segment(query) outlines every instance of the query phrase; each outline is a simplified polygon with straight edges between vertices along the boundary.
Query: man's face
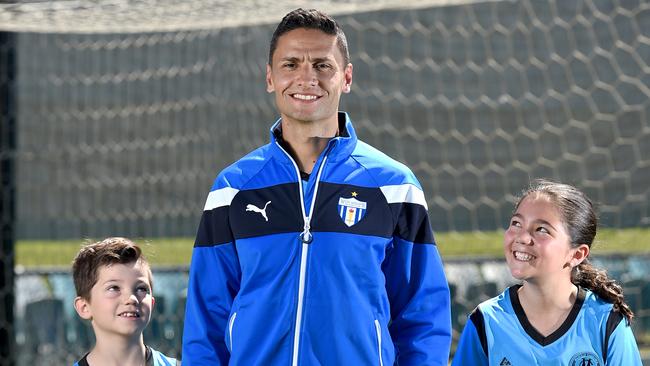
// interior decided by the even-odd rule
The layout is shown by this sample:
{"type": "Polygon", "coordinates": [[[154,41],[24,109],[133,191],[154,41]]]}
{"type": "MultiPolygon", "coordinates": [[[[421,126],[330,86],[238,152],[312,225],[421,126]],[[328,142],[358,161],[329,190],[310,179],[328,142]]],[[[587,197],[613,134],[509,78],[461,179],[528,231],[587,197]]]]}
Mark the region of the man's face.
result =
{"type": "Polygon", "coordinates": [[[276,103],[283,120],[289,119],[294,122],[307,123],[330,121],[337,124],[337,114],[341,93],[349,93],[352,80],[352,64],[343,65],[343,56],[338,48],[336,36],[330,35],[316,29],[298,28],[283,34],[278,40],[277,46],[272,57],[272,64],[267,67],[266,79],[268,92],[275,92],[276,103]]]}

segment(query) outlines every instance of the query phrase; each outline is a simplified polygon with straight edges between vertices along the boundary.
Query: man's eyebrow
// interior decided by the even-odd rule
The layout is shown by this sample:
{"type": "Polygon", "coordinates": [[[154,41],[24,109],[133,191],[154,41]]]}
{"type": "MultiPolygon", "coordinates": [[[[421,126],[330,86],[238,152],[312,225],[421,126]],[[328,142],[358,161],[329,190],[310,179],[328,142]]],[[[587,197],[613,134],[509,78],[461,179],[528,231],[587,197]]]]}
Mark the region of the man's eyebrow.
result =
{"type": "MultiPolygon", "coordinates": [[[[315,57],[310,59],[311,63],[316,63],[326,61],[332,61],[335,59],[327,56],[322,56],[324,57],[315,57]]],[[[304,58],[293,56],[288,56],[281,58],[281,61],[289,61],[293,62],[300,61],[304,58]]]]}

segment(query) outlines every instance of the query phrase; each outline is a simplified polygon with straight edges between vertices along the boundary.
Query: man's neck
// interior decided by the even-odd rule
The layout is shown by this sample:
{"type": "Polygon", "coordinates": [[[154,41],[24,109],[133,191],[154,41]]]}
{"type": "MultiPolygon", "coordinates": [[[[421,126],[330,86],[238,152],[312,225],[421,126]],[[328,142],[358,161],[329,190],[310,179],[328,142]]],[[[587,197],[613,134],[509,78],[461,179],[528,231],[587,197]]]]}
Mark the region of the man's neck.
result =
{"type": "Polygon", "coordinates": [[[290,153],[296,161],[300,170],[306,173],[311,174],[317,159],[326,147],[329,141],[338,134],[338,115],[334,120],[330,120],[319,122],[313,122],[307,123],[294,121],[290,119],[282,118],[282,137],[289,147],[290,153]]]}

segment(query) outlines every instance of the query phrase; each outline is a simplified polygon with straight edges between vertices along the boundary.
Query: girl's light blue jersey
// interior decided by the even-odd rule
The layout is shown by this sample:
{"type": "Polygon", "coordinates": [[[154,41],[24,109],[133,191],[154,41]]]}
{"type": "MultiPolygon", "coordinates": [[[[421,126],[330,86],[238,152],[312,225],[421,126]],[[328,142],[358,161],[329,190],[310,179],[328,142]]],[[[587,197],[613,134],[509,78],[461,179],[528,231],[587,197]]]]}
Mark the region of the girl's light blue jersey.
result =
{"type": "Polygon", "coordinates": [[[579,288],[576,302],[568,317],[558,329],[548,336],[543,336],[530,324],[520,303],[517,291],[521,285],[517,285],[509,288],[500,295],[481,304],[470,315],[462,334],[453,361],[452,366],[473,365],[523,366],[528,365],[553,366],[598,366],[613,365],[638,366],[642,365],[639,351],[632,331],[627,321],[619,312],[613,311],[613,305],[604,301],[588,290],[579,288]]]}

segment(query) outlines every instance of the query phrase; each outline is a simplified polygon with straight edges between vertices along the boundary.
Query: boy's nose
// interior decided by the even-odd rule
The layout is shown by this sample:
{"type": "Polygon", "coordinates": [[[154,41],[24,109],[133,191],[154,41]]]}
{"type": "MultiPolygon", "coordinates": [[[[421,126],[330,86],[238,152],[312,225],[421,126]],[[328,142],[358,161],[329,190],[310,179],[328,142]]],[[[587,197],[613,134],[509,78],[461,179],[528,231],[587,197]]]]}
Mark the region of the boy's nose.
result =
{"type": "Polygon", "coordinates": [[[132,304],[130,303],[137,304],[139,301],[135,293],[131,292],[132,293],[127,294],[127,297],[125,301],[126,304],[132,304]]]}

